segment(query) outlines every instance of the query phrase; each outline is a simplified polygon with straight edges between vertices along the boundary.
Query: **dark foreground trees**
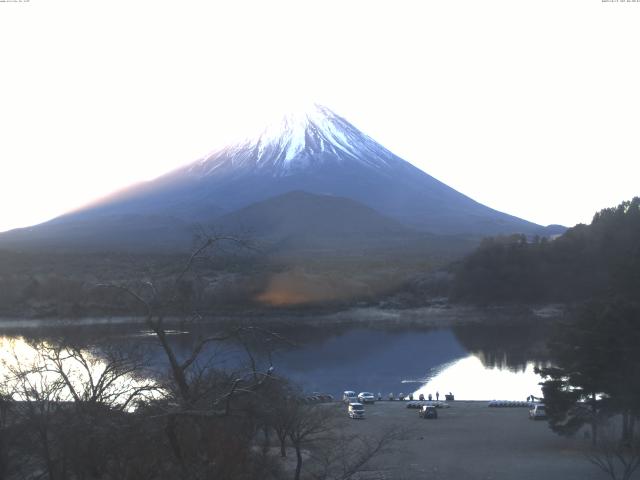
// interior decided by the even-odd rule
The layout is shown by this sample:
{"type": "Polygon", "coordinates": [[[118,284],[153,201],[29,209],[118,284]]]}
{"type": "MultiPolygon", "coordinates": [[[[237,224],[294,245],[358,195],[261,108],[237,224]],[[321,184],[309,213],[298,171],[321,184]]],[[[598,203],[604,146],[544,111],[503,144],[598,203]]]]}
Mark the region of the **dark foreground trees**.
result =
{"type": "Polygon", "coordinates": [[[632,478],[640,466],[640,436],[633,434],[625,441],[621,441],[620,436],[620,432],[615,423],[610,422],[603,425],[597,441],[586,454],[587,460],[597,467],[609,477],[613,480],[628,480],[632,478]]]}
{"type": "Polygon", "coordinates": [[[221,329],[218,334],[202,338],[188,351],[176,349],[169,336],[168,317],[179,318],[184,322],[198,322],[204,315],[193,309],[190,290],[192,266],[221,239],[207,238],[170,282],[158,282],[152,275],[130,282],[100,286],[135,301],[145,316],[146,324],[157,341],[166,370],[158,373],[144,355],[105,347],[92,349],[80,348],[60,342],[43,342],[31,345],[30,361],[20,354],[2,364],[4,372],[0,422],[0,479],[97,480],[158,480],[322,478],[347,480],[355,475],[396,438],[394,432],[381,432],[379,436],[363,442],[342,433],[336,420],[336,405],[308,405],[298,391],[277,375],[272,365],[259,365],[252,348],[256,343],[271,348],[284,340],[280,335],[262,328],[244,325],[221,329]],[[220,342],[234,342],[246,351],[246,361],[232,369],[216,364],[210,355],[209,346],[220,342]]]}
{"type": "Polygon", "coordinates": [[[597,434],[596,428],[600,419],[620,414],[623,438],[627,439],[634,434],[636,420],[640,415],[640,330],[640,307],[636,304],[621,301],[592,303],[582,308],[575,322],[561,326],[550,345],[555,367],[539,369],[540,373],[546,378],[543,387],[551,427],[559,433],[573,434],[585,423],[592,425],[594,439],[597,434]]]}
{"type": "Polygon", "coordinates": [[[637,426],[640,413],[640,305],[619,299],[605,302],[593,302],[583,307],[573,322],[561,326],[550,344],[550,348],[555,366],[538,370],[545,379],[542,386],[550,427],[556,432],[563,435],[574,435],[586,426],[593,446],[588,458],[614,478],[628,478],[640,465],[640,437],[637,426]]]}
{"type": "Polygon", "coordinates": [[[51,480],[100,479],[106,480],[171,479],[335,479],[348,480],[363,469],[398,437],[398,432],[388,431],[364,439],[346,434],[342,428],[346,421],[341,403],[311,404],[284,379],[272,374],[266,375],[259,388],[252,388],[254,384],[222,369],[209,370],[189,385],[200,394],[188,409],[181,408],[179,395],[168,389],[164,379],[149,380],[130,369],[131,363],[121,363],[122,356],[88,360],[88,353],[64,346],[38,343],[33,345],[34,361],[3,365],[11,371],[5,376],[4,395],[0,404],[0,479],[42,478],[51,480]],[[236,389],[222,409],[214,401],[236,389]],[[87,363],[93,363],[95,368],[85,369],[87,363]]]}

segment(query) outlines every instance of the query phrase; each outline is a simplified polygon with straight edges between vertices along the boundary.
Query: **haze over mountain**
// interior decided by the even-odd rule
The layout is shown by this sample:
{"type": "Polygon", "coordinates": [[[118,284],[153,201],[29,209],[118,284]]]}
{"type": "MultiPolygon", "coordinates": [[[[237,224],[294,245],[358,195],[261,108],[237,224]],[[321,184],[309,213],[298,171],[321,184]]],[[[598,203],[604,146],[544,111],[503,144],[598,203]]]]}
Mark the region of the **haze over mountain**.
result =
{"type": "Polygon", "coordinates": [[[231,230],[241,224],[258,235],[283,238],[301,235],[338,238],[348,229],[352,235],[388,237],[396,237],[415,233],[481,235],[505,233],[556,234],[558,229],[546,229],[533,223],[489,208],[456,191],[395,155],[327,108],[317,105],[305,112],[288,115],[267,127],[261,134],[229,146],[191,164],[148,182],[134,185],[84,208],[31,228],[16,230],[0,235],[0,246],[35,246],[109,248],[169,248],[185,245],[186,239],[191,237],[193,224],[220,225],[231,230]]]}

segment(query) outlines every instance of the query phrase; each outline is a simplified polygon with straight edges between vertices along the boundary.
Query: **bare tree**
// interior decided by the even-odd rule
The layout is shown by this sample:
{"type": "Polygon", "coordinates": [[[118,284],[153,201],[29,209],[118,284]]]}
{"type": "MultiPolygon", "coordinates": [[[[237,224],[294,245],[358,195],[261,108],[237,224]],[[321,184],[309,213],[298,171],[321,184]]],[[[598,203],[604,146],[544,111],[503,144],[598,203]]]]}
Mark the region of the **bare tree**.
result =
{"type": "Polygon", "coordinates": [[[294,479],[299,480],[301,474],[303,463],[303,457],[302,452],[304,447],[310,447],[315,443],[319,443],[322,438],[332,430],[334,417],[333,412],[329,411],[326,406],[320,405],[306,405],[299,402],[290,412],[290,425],[288,435],[296,454],[296,465],[294,479]]]}
{"type": "Polygon", "coordinates": [[[8,414],[13,402],[9,395],[5,393],[3,386],[0,386],[0,480],[4,480],[7,477],[9,469],[9,448],[8,441],[11,435],[9,428],[8,414]]]}
{"type": "Polygon", "coordinates": [[[381,431],[377,435],[367,436],[346,433],[339,428],[334,428],[329,437],[320,448],[315,451],[314,459],[315,467],[312,473],[313,478],[317,480],[349,480],[360,474],[369,467],[374,458],[389,451],[395,441],[406,435],[405,431],[395,428],[391,428],[381,431]]]}
{"type": "Polygon", "coordinates": [[[300,393],[293,388],[285,379],[277,379],[278,381],[272,384],[270,389],[265,396],[266,403],[265,408],[265,418],[266,427],[274,431],[279,443],[280,458],[285,458],[287,441],[291,432],[295,425],[295,420],[297,417],[297,411],[300,407],[301,399],[300,393]]]}
{"type": "Polygon", "coordinates": [[[276,334],[252,326],[237,326],[200,339],[186,355],[179,355],[170,341],[167,325],[170,318],[175,317],[188,322],[198,322],[204,317],[193,304],[188,286],[197,263],[206,259],[210,250],[226,242],[243,247],[249,246],[243,240],[229,236],[206,236],[169,282],[150,277],[140,281],[116,284],[104,284],[99,286],[118,290],[136,302],[144,313],[146,326],[153,332],[162,350],[168,365],[168,380],[165,385],[166,397],[153,405],[154,417],[165,420],[165,434],[173,456],[181,468],[181,476],[190,480],[218,475],[225,465],[243,464],[242,456],[248,455],[255,431],[255,424],[247,415],[252,409],[247,407],[256,391],[261,389],[271,376],[271,369],[260,371],[249,347],[250,340],[256,336],[279,338],[276,334]],[[233,341],[243,346],[247,354],[249,366],[236,372],[228,372],[217,368],[203,355],[211,344],[233,341]],[[236,428],[236,439],[243,438],[243,445],[228,443],[220,445],[218,439],[232,428],[236,428]],[[231,449],[235,445],[239,448],[229,454],[226,464],[219,456],[220,452],[231,449]]]}
{"type": "Polygon", "coordinates": [[[310,478],[321,480],[349,480],[366,470],[375,457],[389,450],[393,442],[403,436],[406,432],[393,428],[382,431],[377,435],[363,436],[347,432],[340,421],[343,417],[343,412],[332,403],[311,405],[301,402],[299,398],[290,400],[280,412],[281,418],[278,427],[287,432],[289,440],[296,454],[296,465],[293,479],[299,480],[303,472],[310,478]]]}
{"type": "Polygon", "coordinates": [[[136,402],[145,400],[148,394],[157,389],[155,382],[140,376],[144,363],[143,359],[109,346],[99,353],[54,343],[36,342],[29,345],[30,354],[21,356],[14,352],[13,357],[3,362],[5,373],[5,385],[14,404],[11,417],[14,429],[23,432],[22,459],[29,459],[29,468],[33,471],[43,470],[50,480],[73,478],[99,478],[125,451],[118,446],[127,443],[122,434],[130,420],[123,414],[136,402]]]}
{"type": "Polygon", "coordinates": [[[640,465],[640,437],[634,436],[621,440],[620,433],[610,422],[600,426],[600,434],[597,441],[586,454],[586,458],[613,480],[630,480],[640,465]]]}
{"type": "Polygon", "coordinates": [[[59,406],[59,401],[64,391],[64,384],[61,379],[46,375],[46,366],[41,355],[36,353],[28,364],[14,352],[11,361],[2,361],[5,372],[5,381],[9,388],[9,396],[18,402],[14,412],[17,422],[28,432],[26,442],[32,442],[36,447],[34,456],[30,463],[32,469],[45,471],[48,480],[55,480],[64,478],[64,463],[61,455],[55,444],[55,413],[59,406]]]}
{"type": "Polygon", "coordinates": [[[45,371],[60,379],[64,384],[66,396],[73,401],[76,408],[80,410],[100,406],[123,411],[129,410],[135,402],[145,400],[162,389],[157,382],[144,376],[143,372],[147,363],[143,354],[135,349],[126,350],[107,345],[94,352],[76,345],[64,346],[60,343],[54,344],[41,342],[33,346],[44,359],[45,371]]]}

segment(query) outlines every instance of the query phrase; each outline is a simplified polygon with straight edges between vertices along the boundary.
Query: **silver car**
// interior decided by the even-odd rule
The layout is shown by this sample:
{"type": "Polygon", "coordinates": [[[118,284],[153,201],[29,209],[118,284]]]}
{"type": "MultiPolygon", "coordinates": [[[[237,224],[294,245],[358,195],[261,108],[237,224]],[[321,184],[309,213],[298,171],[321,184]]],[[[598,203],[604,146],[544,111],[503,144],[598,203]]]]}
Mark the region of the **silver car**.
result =
{"type": "Polygon", "coordinates": [[[363,419],[365,414],[364,406],[360,403],[354,402],[355,403],[350,403],[348,407],[348,416],[353,419],[363,419]]]}
{"type": "Polygon", "coordinates": [[[371,403],[371,404],[375,403],[376,398],[374,394],[370,392],[360,392],[357,397],[359,402],[364,403],[362,404],[371,403]]]}
{"type": "Polygon", "coordinates": [[[351,403],[356,402],[358,401],[357,396],[355,391],[345,391],[343,392],[342,401],[347,404],[351,403]]]}

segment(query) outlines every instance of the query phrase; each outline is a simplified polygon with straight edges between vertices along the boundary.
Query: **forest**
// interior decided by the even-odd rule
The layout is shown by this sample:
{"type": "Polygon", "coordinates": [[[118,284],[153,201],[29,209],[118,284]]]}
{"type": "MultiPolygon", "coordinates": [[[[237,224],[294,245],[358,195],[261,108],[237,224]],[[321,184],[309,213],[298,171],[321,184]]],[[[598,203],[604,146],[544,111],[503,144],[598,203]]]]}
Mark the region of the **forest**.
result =
{"type": "Polygon", "coordinates": [[[634,297],[640,289],[640,198],[636,197],[617,206],[596,213],[590,225],[579,224],[554,239],[518,235],[486,238],[477,249],[454,266],[455,274],[451,290],[452,298],[457,301],[481,304],[510,303],[540,303],[549,302],[578,303],[587,299],[614,296],[634,297]]]}
{"type": "Polygon", "coordinates": [[[549,365],[536,369],[543,379],[541,383],[550,428],[559,435],[573,436],[578,434],[591,439],[591,448],[584,456],[612,480],[631,479],[640,466],[640,437],[637,426],[640,415],[640,306],[638,302],[640,290],[640,198],[636,198],[596,213],[590,225],[577,225],[556,239],[515,236],[485,239],[480,247],[457,265],[453,283],[453,295],[457,300],[481,304],[563,302],[567,307],[565,316],[554,320],[547,335],[549,365]]]}

